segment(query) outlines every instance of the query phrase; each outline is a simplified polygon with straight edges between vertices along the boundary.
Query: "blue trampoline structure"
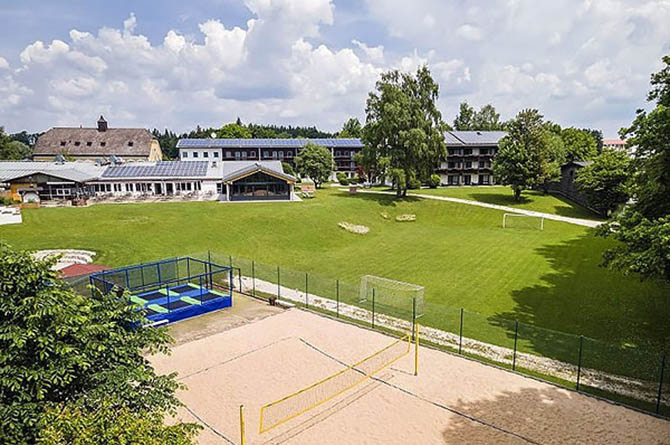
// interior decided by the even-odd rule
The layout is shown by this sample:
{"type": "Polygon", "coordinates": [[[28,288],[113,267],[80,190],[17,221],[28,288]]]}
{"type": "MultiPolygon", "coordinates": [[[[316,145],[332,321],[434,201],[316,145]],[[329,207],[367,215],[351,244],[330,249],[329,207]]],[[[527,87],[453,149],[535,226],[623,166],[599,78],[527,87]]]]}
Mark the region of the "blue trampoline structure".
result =
{"type": "Polygon", "coordinates": [[[232,306],[233,268],[190,257],[180,257],[108,270],[91,275],[89,279],[93,292],[98,291],[104,294],[112,292],[119,294],[128,293],[130,302],[145,310],[146,318],[154,322],[166,321],[171,322],[223,308],[232,306]]]}

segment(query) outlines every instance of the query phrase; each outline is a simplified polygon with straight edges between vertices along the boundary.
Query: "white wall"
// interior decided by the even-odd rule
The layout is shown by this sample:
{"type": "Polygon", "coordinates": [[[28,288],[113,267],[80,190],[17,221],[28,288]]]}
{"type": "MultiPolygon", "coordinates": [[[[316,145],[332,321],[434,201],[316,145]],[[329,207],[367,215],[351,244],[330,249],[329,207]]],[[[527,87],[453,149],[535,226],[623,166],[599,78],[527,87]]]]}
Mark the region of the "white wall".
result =
{"type": "Polygon", "coordinates": [[[179,148],[180,160],[185,161],[221,161],[222,157],[222,149],[191,149],[179,148]],[[193,157],[196,152],[198,157],[193,157]],[[205,153],[207,153],[207,157],[205,157],[205,153]]]}

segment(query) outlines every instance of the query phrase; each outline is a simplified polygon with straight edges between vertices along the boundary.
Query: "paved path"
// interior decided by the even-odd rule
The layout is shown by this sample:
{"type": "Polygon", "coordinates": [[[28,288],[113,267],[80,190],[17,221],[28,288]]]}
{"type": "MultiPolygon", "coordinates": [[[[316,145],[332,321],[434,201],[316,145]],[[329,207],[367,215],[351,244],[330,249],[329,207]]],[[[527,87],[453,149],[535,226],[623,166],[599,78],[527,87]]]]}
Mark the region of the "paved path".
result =
{"type": "MultiPolygon", "coordinates": [[[[579,225],[587,227],[598,227],[603,222],[592,220],[568,217],[552,214],[527,210],[504,206],[463,199],[416,193],[412,193],[407,195],[426,199],[430,199],[457,203],[501,210],[507,212],[527,215],[532,216],[543,217],[547,219],[579,225]]],[[[356,193],[365,193],[378,194],[395,195],[395,192],[380,191],[364,190],[358,189],[356,193]]]]}

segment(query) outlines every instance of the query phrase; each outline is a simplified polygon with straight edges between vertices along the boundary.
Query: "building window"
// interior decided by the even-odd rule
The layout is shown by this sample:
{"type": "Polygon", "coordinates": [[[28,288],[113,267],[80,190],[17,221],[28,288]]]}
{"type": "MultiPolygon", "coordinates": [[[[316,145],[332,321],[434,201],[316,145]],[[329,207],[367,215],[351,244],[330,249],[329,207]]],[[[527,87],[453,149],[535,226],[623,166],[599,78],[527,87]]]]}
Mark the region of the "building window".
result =
{"type": "Polygon", "coordinates": [[[464,178],[464,184],[467,185],[471,185],[471,176],[469,175],[465,175],[464,178]]]}
{"type": "Polygon", "coordinates": [[[274,151],[272,153],[272,159],[276,159],[277,157],[277,153],[278,152],[274,151]]]}
{"type": "Polygon", "coordinates": [[[455,166],[455,162],[448,162],[448,168],[454,168],[455,166]]]}
{"type": "Polygon", "coordinates": [[[106,142],[105,141],[101,141],[103,142],[100,142],[100,144],[102,147],[106,146],[106,142]]]}
{"type": "Polygon", "coordinates": [[[182,158],[187,158],[188,156],[188,152],[182,152],[182,158]]]}
{"type": "Polygon", "coordinates": [[[198,158],[198,152],[193,152],[193,156],[194,158],[198,158]]]}
{"type": "Polygon", "coordinates": [[[226,158],[231,158],[232,156],[231,152],[230,151],[226,151],[226,158]]]}
{"type": "Polygon", "coordinates": [[[235,153],[235,157],[238,161],[241,157],[241,153],[238,151],[236,151],[235,153]]]}
{"type": "Polygon", "coordinates": [[[284,158],[284,152],[280,151],[279,154],[279,158],[282,159],[284,158]]]}
{"type": "Polygon", "coordinates": [[[247,158],[247,152],[245,151],[241,153],[242,158],[245,159],[247,158]]]}
{"type": "Polygon", "coordinates": [[[271,155],[270,154],[269,151],[264,151],[263,154],[264,157],[267,158],[271,155]]]}
{"type": "Polygon", "coordinates": [[[466,161],[465,163],[465,167],[468,168],[472,168],[472,162],[470,161],[466,161]]]}
{"type": "Polygon", "coordinates": [[[203,152],[203,156],[204,158],[208,158],[209,156],[209,152],[205,152],[207,151],[203,152]]]}
{"type": "Polygon", "coordinates": [[[221,183],[217,183],[216,185],[216,189],[218,194],[221,194],[223,189],[223,184],[221,183]]]}
{"type": "Polygon", "coordinates": [[[125,187],[126,192],[131,192],[133,191],[133,187],[131,183],[127,183],[126,182],[125,187]]]}
{"type": "Polygon", "coordinates": [[[129,141],[128,144],[129,147],[132,147],[134,145],[133,141],[129,141]]]}
{"type": "Polygon", "coordinates": [[[256,152],[252,151],[250,151],[249,154],[249,158],[255,158],[256,154],[256,152]]]}
{"type": "Polygon", "coordinates": [[[217,151],[216,150],[213,154],[214,158],[218,158],[219,156],[219,152],[217,151]]]}
{"type": "Polygon", "coordinates": [[[92,142],[90,141],[89,140],[86,144],[87,148],[88,147],[92,146],[92,142]]]}
{"type": "Polygon", "coordinates": [[[479,161],[478,164],[479,168],[484,168],[485,166],[485,162],[483,161],[479,161]]]}
{"type": "Polygon", "coordinates": [[[74,145],[76,146],[80,146],[80,141],[75,141],[74,145]]]}
{"type": "Polygon", "coordinates": [[[66,144],[66,142],[65,141],[61,141],[60,144],[60,146],[65,146],[66,144]]]}
{"type": "Polygon", "coordinates": [[[472,149],[464,149],[463,152],[464,155],[471,155],[472,153],[472,149]]]}
{"type": "Polygon", "coordinates": [[[484,148],[482,148],[479,150],[480,154],[485,155],[489,154],[488,149],[484,148]]]}

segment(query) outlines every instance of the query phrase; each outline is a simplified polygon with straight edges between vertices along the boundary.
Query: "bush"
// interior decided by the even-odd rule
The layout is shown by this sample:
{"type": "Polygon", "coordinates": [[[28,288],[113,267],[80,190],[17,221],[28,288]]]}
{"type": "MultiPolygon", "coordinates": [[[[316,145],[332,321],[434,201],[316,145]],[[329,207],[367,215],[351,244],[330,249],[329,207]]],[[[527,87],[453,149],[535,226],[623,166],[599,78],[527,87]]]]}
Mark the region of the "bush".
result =
{"type": "Polygon", "coordinates": [[[441,183],[441,179],[439,175],[437,174],[432,174],[429,179],[428,184],[430,188],[437,188],[440,184],[441,183]]]}
{"type": "Polygon", "coordinates": [[[408,189],[419,189],[421,186],[421,181],[415,178],[410,178],[408,182],[408,189]]]}
{"type": "MultiPolygon", "coordinates": [[[[343,172],[338,172],[336,175],[337,180],[341,183],[344,181],[345,181],[348,183],[346,176],[343,172]]],[[[342,185],[347,185],[345,184],[344,184],[342,185]]]]}
{"type": "Polygon", "coordinates": [[[8,197],[2,196],[0,196],[0,205],[4,205],[8,206],[14,204],[14,201],[8,197]]]}
{"type": "Polygon", "coordinates": [[[339,181],[340,184],[345,186],[350,184],[349,180],[346,177],[339,179],[339,181]]]}

